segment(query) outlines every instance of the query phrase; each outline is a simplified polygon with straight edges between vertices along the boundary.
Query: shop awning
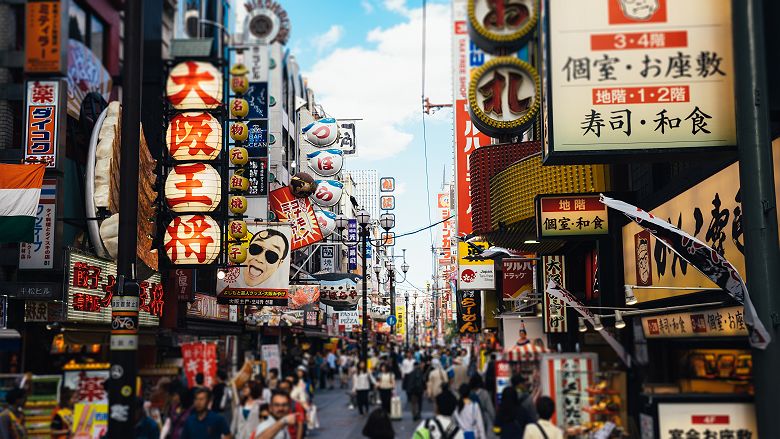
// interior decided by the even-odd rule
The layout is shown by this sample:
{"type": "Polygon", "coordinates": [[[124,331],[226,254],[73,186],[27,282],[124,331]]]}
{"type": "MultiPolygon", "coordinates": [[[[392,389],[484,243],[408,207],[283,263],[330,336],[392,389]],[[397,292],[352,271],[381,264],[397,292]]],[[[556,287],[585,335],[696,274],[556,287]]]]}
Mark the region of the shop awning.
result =
{"type": "Polygon", "coordinates": [[[541,354],[551,352],[550,350],[542,346],[538,346],[530,343],[520,346],[516,345],[506,350],[509,361],[520,362],[539,361],[541,354]]]}

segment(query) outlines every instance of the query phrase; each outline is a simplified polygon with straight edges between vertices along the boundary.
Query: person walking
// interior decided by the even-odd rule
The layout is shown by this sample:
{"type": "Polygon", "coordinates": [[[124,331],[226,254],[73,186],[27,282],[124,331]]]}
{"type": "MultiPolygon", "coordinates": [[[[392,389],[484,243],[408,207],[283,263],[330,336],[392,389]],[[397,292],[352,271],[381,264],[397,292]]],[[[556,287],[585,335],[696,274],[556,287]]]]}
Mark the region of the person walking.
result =
{"type": "Polygon", "coordinates": [[[167,417],[161,432],[161,437],[165,439],[180,439],[184,426],[192,411],[193,399],[193,393],[179,382],[173,381],[169,390],[169,399],[167,417]]]}
{"type": "Polygon", "coordinates": [[[497,411],[496,418],[494,424],[494,431],[498,434],[501,439],[512,439],[521,438],[524,433],[526,425],[536,421],[535,417],[530,414],[524,406],[526,395],[523,395],[524,400],[520,398],[517,391],[514,387],[506,387],[501,394],[501,402],[497,411]]]}
{"type": "Polygon", "coordinates": [[[453,415],[457,406],[457,400],[451,392],[448,391],[440,393],[436,398],[435,403],[435,416],[420,423],[413,434],[413,439],[465,439],[465,435],[459,426],[453,415]]]}
{"type": "Polygon", "coordinates": [[[495,418],[495,407],[491,395],[484,387],[484,382],[479,374],[476,374],[471,377],[469,384],[472,396],[472,400],[478,402],[482,414],[483,422],[485,426],[485,432],[493,432],[493,422],[495,418]]]}
{"type": "Polygon", "coordinates": [[[211,399],[211,391],[204,387],[197,387],[194,391],[194,396],[193,411],[185,422],[181,437],[183,439],[232,439],[229,427],[223,416],[209,410],[211,399]]]}
{"type": "Polygon", "coordinates": [[[448,388],[448,378],[447,374],[443,368],[441,363],[438,358],[434,358],[431,362],[431,368],[428,374],[426,382],[426,389],[425,393],[427,398],[435,402],[437,397],[441,394],[443,390],[448,388]]]}
{"type": "Polygon", "coordinates": [[[523,435],[523,439],[563,439],[564,435],[562,430],[551,422],[550,420],[555,411],[555,403],[550,397],[542,396],[538,398],[535,407],[540,419],[535,422],[527,424],[523,435]]]}
{"type": "Polygon", "coordinates": [[[375,378],[368,372],[365,361],[360,361],[358,364],[357,369],[353,377],[352,392],[356,394],[358,410],[360,414],[368,413],[369,407],[369,393],[373,385],[375,385],[375,378]]]}
{"type": "Polygon", "coordinates": [[[452,377],[450,381],[450,385],[453,391],[458,391],[462,385],[467,384],[469,381],[468,370],[469,366],[467,363],[468,359],[465,355],[453,357],[452,364],[452,377]]]}
{"type": "Polygon", "coordinates": [[[459,396],[457,407],[454,416],[460,427],[464,432],[465,436],[475,439],[486,439],[486,433],[480,407],[478,403],[471,399],[471,390],[469,384],[462,384],[458,390],[459,396]]]}
{"type": "Polygon", "coordinates": [[[256,428],[260,421],[259,416],[260,406],[269,400],[263,398],[264,390],[260,382],[253,380],[247,381],[241,390],[241,402],[235,405],[233,412],[231,429],[236,439],[249,439],[256,428]]]}
{"type": "Polygon", "coordinates": [[[289,427],[296,424],[296,415],[290,413],[290,409],[292,401],[287,393],[276,389],[272,394],[269,406],[269,411],[271,416],[259,424],[254,431],[253,439],[290,439],[289,427]]]}
{"type": "Polygon", "coordinates": [[[405,357],[401,363],[401,370],[402,378],[404,378],[410,373],[414,370],[415,365],[416,361],[414,359],[411,351],[407,351],[405,357]]]}
{"type": "Polygon", "coordinates": [[[425,380],[422,366],[419,362],[415,362],[412,371],[405,376],[403,383],[414,422],[420,419],[422,399],[423,394],[425,390],[425,380]]]}
{"type": "Polygon", "coordinates": [[[377,387],[379,391],[382,409],[388,413],[390,413],[390,409],[391,399],[396,386],[395,375],[390,369],[387,362],[380,364],[380,371],[378,376],[377,387]]]}
{"type": "Polygon", "coordinates": [[[381,408],[378,408],[371,412],[361,433],[366,437],[372,439],[395,439],[395,433],[388,412],[381,408]]]}

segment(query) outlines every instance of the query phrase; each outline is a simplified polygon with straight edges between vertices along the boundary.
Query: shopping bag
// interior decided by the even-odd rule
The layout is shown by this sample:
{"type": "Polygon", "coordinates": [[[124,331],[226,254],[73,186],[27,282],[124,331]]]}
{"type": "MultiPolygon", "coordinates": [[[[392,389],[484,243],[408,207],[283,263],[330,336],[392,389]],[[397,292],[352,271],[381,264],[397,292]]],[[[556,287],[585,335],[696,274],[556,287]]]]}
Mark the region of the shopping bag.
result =
{"type": "Polygon", "coordinates": [[[402,409],[401,398],[398,396],[393,396],[391,399],[391,403],[390,418],[396,420],[402,418],[402,409]]]}

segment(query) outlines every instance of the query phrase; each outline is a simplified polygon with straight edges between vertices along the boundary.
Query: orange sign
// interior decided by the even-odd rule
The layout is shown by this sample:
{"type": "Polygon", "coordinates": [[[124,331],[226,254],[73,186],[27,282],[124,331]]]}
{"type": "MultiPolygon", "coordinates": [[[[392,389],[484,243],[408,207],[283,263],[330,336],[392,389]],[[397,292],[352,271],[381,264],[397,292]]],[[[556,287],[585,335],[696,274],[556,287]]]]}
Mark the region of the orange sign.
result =
{"type": "Polygon", "coordinates": [[[455,111],[455,125],[456,149],[455,153],[457,184],[456,183],[457,232],[461,235],[472,233],[470,182],[469,155],[476,149],[491,143],[490,137],[480,132],[472,123],[468,111],[468,104],[466,100],[457,100],[455,111]]]}
{"type": "Polygon", "coordinates": [[[61,1],[31,1],[26,4],[26,47],[25,72],[32,73],[57,73],[64,74],[66,69],[64,53],[61,47],[62,43],[62,34],[61,1]]]}
{"type": "Polygon", "coordinates": [[[395,189],[395,179],[392,177],[384,177],[380,179],[380,188],[381,192],[393,192],[395,189]]]}
{"type": "Polygon", "coordinates": [[[387,195],[389,196],[381,196],[380,199],[381,204],[380,208],[383,210],[394,210],[395,208],[395,197],[391,195],[387,195]]]}

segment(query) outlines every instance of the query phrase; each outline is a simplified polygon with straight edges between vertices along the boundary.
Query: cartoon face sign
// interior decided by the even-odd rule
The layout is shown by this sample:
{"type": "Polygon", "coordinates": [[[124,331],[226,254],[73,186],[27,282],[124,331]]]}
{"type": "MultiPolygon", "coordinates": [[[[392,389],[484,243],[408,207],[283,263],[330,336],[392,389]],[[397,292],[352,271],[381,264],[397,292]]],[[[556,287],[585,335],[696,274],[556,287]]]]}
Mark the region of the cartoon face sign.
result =
{"type": "Polygon", "coordinates": [[[336,228],[336,214],[332,212],[319,209],[315,212],[320,229],[324,237],[330,236],[334,232],[336,228]]]}
{"type": "Polygon", "coordinates": [[[307,142],[318,147],[326,147],[332,145],[338,140],[339,134],[339,129],[337,121],[333,118],[324,118],[309,124],[302,129],[302,133],[307,142]]]}
{"type": "Polygon", "coordinates": [[[338,174],[341,170],[343,166],[343,152],[338,149],[327,149],[316,151],[307,155],[309,165],[315,173],[321,176],[329,177],[338,174]]]}
{"type": "Polygon", "coordinates": [[[248,287],[255,287],[264,283],[279,269],[283,262],[288,256],[290,247],[287,237],[282,233],[273,229],[267,229],[259,232],[254,235],[249,243],[248,250],[248,255],[243,270],[243,277],[245,282],[248,287]]]}
{"type": "Polygon", "coordinates": [[[645,21],[651,18],[659,8],[659,0],[619,0],[620,7],[622,12],[627,18],[638,21],[645,21]]]}
{"type": "Polygon", "coordinates": [[[323,207],[331,207],[338,203],[341,197],[343,190],[343,184],[334,180],[316,180],[317,187],[312,197],[313,202],[317,205],[323,207]]]}

